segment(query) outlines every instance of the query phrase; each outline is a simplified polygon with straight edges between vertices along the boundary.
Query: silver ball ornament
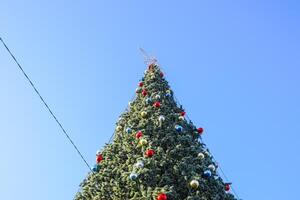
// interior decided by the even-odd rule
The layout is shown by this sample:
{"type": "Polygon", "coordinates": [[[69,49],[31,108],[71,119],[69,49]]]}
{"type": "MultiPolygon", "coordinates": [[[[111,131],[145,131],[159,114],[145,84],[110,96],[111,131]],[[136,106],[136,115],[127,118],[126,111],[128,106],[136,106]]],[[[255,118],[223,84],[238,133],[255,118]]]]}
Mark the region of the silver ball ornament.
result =
{"type": "Polygon", "coordinates": [[[99,149],[96,153],[96,155],[100,155],[101,153],[101,151],[99,149]]]}
{"type": "Polygon", "coordinates": [[[198,157],[200,157],[202,159],[206,158],[205,157],[205,155],[204,154],[200,152],[198,155],[198,157]]]}
{"type": "Polygon", "coordinates": [[[143,168],[144,166],[144,165],[143,161],[137,161],[137,163],[135,165],[136,168],[143,168]]]}
{"type": "Polygon", "coordinates": [[[134,181],[138,178],[138,174],[133,172],[132,172],[129,177],[131,181],[132,180],[134,181]]]}
{"type": "Polygon", "coordinates": [[[126,132],[128,133],[132,133],[132,129],[128,127],[127,129],[126,127],[126,132]]]}
{"type": "Polygon", "coordinates": [[[208,167],[208,169],[212,170],[210,171],[215,171],[216,169],[216,167],[212,164],[211,163],[208,167]]]}
{"type": "Polygon", "coordinates": [[[158,119],[160,122],[161,122],[165,121],[165,117],[162,115],[160,115],[158,119]]]}

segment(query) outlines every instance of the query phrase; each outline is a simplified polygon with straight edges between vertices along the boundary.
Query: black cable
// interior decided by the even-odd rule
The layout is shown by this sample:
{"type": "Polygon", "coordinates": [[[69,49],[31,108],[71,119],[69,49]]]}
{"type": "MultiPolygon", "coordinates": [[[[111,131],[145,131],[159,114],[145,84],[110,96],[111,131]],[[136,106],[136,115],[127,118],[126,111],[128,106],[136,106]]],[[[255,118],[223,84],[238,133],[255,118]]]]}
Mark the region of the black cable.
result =
{"type": "Polygon", "coordinates": [[[40,93],[35,86],[31,80],[21,66],[6,44],[0,36],[0,39],[2,43],[10,55],[18,66],[21,71],[28,81],[45,106],[49,112],[61,129],[69,141],[73,146],[74,147],[81,158],[85,163],[87,167],[88,167],[91,172],[92,170],[90,166],[84,157],[68,134],[67,132],[62,125],[50,108],[43,98],[40,93]]]}

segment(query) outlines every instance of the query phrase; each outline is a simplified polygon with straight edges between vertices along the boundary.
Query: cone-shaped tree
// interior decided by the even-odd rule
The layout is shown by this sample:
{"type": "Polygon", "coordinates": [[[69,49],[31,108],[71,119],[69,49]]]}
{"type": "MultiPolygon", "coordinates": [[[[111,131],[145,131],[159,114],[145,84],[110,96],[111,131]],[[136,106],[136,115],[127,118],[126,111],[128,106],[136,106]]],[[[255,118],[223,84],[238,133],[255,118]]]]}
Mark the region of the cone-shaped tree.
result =
{"type": "Polygon", "coordinates": [[[78,200],[163,200],[231,200],[235,199],[233,195],[228,193],[229,185],[223,182],[221,178],[217,175],[217,164],[214,162],[210,153],[203,143],[199,139],[203,131],[203,128],[196,128],[191,121],[185,120],[185,113],[182,107],[177,105],[172,92],[159,67],[155,64],[150,64],[136,91],[137,95],[133,102],[130,102],[128,110],[120,116],[118,123],[117,121],[113,142],[106,145],[102,151],[97,153],[96,165],[93,169],[95,173],[90,173],[87,177],[81,184],[81,189],[74,198],[78,200]]]}

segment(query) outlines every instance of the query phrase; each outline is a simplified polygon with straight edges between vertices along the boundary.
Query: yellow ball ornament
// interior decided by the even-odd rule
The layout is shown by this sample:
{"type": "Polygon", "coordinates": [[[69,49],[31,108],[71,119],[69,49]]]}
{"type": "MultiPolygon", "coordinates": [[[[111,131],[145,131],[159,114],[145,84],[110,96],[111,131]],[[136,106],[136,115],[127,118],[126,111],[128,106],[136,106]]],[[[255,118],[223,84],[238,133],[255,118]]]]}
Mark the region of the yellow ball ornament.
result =
{"type": "Polygon", "coordinates": [[[191,188],[196,189],[199,187],[199,182],[196,180],[192,180],[190,183],[191,188]]]}

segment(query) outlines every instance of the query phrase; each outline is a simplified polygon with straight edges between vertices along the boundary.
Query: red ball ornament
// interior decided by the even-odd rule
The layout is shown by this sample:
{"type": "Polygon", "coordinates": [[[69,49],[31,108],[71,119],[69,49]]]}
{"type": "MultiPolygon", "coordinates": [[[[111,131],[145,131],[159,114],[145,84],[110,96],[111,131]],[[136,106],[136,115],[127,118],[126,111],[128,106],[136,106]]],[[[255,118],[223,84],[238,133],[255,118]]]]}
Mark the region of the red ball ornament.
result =
{"type": "Polygon", "coordinates": [[[153,105],[154,107],[159,108],[161,105],[161,103],[159,102],[155,102],[153,105]]]}
{"type": "Polygon", "coordinates": [[[163,193],[161,195],[160,193],[157,197],[157,200],[167,200],[167,195],[163,193]]]}
{"type": "Polygon", "coordinates": [[[143,90],[142,93],[143,96],[146,96],[148,94],[146,90],[143,90]]]}
{"type": "Polygon", "coordinates": [[[154,154],[155,153],[153,149],[148,149],[145,154],[147,157],[152,157],[154,154]]]}
{"type": "Polygon", "coordinates": [[[103,159],[103,158],[102,154],[98,154],[100,155],[97,155],[96,160],[97,163],[100,163],[103,159]]]}
{"type": "Polygon", "coordinates": [[[230,189],[230,183],[226,183],[225,186],[225,191],[229,191],[230,189]]]}
{"type": "Polygon", "coordinates": [[[186,112],[185,113],[184,111],[180,113],[181,116],[185,116],[186,112]]]}
{"type": "Polygon", "coordinates": [[[197,132],[201,135],[203,133],[204,129],[200,127],[200,128],[197,129],[197,132]]]}
{"type": "Polygon", "coordinates": [[[138,131],[136,134],[136,138],[138,139],[142,137],[143,136],[142,131],[138,131]]]}
{"type": "Polygon", "coordinates": [[[139,82],[138,86],[141,87],[144,85],[143,82],[139,82]]]}

